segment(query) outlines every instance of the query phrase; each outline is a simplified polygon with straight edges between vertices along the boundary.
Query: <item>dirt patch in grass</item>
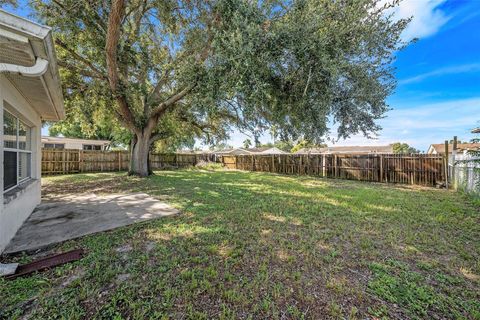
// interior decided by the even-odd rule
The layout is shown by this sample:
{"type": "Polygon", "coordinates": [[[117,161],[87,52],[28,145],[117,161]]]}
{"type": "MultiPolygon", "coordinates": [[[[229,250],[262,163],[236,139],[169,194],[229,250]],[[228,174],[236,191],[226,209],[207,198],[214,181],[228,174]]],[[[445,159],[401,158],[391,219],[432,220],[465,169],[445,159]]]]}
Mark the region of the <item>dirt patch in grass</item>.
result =
{"type": "MultiPolygon", "coordinates": [[[[71,176],[53,176],[42,179],[42,196],[45,198],[53,197],[57,195],[80,193],[96,193],[100,194],[120,192],[126,190],[126,173],[122,172],[118,173],[112,173],[102,179],[97,179],[97,174],[86,174],[71,176]]],[[[128,183],[130,187],[134,187],[141,180],[129,176],[128,183]]]]}
{"type": "MultiPolygon", "coordinates": [[[[88,254],[80,261],[31,277],[8,282],[0,280],[0,317],[13,318],[28,314],[32,318],[133,318],[226,319],[271,318],[275,319],[374,318],[456,318],[480,319],[480,263],[480,210],[473,202],[457,193],[441,190],[335,180],[233,171],[180,170],[159,172],[146,179],[127,177],[125,173],[85,174],[45,178],[43,193],[50,196],[66,193],[145,192],[180,208],[184,214],[70,241],[52,250],[64,250],[75,247],[84,247],[88,254]],[[74,279],[65,286],[60,284],[76,274],[76,270],[82,270],[81,279],[74,279]]],[[[29,256],[14,256],[8,260],[28,260],[29,256]]]]}

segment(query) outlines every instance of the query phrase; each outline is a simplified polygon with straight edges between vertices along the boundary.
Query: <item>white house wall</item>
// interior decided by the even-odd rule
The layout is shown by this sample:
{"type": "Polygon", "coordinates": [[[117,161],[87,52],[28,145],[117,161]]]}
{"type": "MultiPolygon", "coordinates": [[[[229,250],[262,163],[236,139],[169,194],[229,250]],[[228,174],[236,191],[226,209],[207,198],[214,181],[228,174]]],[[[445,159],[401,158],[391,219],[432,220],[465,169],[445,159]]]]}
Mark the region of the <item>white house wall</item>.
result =
{"type": "Polygon", "coordinates": [[[85,141],[79,140],[81,141],[67,140],[60,140],[62,139],[55,140],[50,138],[49,140],[45,139],[42,141],[42,145],[49,144],[63,144],[65,149],[74,149],[83,150],[83,145],[100,145],[103,151],[105,148],[106,143],[105,142],[89,141],[85,141]]]}
{"type": "Polygon", "coordinates": [[[85,143],[79,142],[65,142],[65,148],[68,149],[75,149],[82,150],[83,148],[83,144],[85,143]]]}
{"type": "Polygon", "coordinates": [[[0,166],[0,190],[3,190],[3,148],[4,144],[3,137],[3,111],[10,106],[14,109],[7,109],[31,127],[31,137],[32,159],[31,176],[33,181],[13,199],[6,204],[2,200],[0,204],[0,254],[22,224],[28,217],[36,206],[40,203],[41,197],[41,186],[40,182],[41,174],[41,119],[38,113],[30,106],[26,100],[4,75],[0,75],[0,129],[1,127],[0,142],[1,149],[0,156],[2,166],[0,166]]]}
{"type": "Polygon", "coordinates": [[[97,145],[101,146],[102,150],[105,148],[104,145],[104,143],[92,142],[83,142],[70,141],[66,142],[58,142],[60,143],[64,143],[66,149],[76,149],[83,150],[83,145],[97,145]]]}

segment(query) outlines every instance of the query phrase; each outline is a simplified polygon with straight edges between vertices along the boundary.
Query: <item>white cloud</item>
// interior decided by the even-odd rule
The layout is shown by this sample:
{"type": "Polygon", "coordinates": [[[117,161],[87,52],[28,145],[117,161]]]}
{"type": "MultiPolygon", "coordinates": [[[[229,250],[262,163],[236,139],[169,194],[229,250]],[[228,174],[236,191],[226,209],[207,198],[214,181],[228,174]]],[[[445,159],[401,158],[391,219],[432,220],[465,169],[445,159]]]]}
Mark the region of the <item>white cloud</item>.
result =
{"type": "Polygon", "coordinates": [[[435,103],[404,108],[395,109],[387,113],[387,117],[378,123],[384,128],[379,134],[378,139],[374,140],[368,139],[360,135],[354,136],[346,140],[339,141],[336,145],[382,145],[395,142],[405,142],[413,146],[422,150],[426,150],[431,143],[441,143],[447,139],[451,139],[454,135],[458,136],[460,140],[470,140],[473,136],[469,130],[478,125],[477,121],[480,120],[480,97],[476,98],[466,99],[435,103]]]}
{"type": "Polygon", "coordinates": [[[399,19],[408,18],[413,16],[412,20],[402,35],[402,38],[407,41],[416,38],[424,38],[432,35],[439,31],[441,27],[449,21],[450,17],[445,14],[442,10],[437,7],[446,2],[446,0],[405,0],[399,3],[401,4],[394,10],[395,14],[395,17],[399,19]]]}
{"type": "MultiPolygon", "coordinates": [[[[405,142],[418,149],[426,151],[431,143],[441,143],[447,139],[452,139],[455,134],[461,141],[470,140],[474,136],[469,132],[473,127],[478,127],[480,118],[480,97],[475,98],[463,99],[419,105],[417,104],[409,106],[402,105],[386,114],[387,117],[378,122],[383,128],[376,139],[369,139],[360,134],[351,137],[345,140],[340,140],[334,143],[327,141],[328,145],[344,146],[361,145],[384,145],[396,142],[405,142]]],[[[234,146],[241,146],[243,141],[248,137],[235,130],[234,130],[228,143],[234,146]]],[[[271,137],[266,133],[260,137],[262,143],[272,142],[271,137]]],[[[332,134],[331,138],[335,139],[336,128],[332,128],[332,134]]]]}
{"type": "Polygon", "coordinates": [[[480,72],[480,63],[476,63],[474,64],[469,64],[453,66],[441,68],[412,77],[405,79],[399,81],[399,84],[406,84],[419,82],[424,80],[428,78],[441,76],[454,74],[474,72],[480,72]]]}

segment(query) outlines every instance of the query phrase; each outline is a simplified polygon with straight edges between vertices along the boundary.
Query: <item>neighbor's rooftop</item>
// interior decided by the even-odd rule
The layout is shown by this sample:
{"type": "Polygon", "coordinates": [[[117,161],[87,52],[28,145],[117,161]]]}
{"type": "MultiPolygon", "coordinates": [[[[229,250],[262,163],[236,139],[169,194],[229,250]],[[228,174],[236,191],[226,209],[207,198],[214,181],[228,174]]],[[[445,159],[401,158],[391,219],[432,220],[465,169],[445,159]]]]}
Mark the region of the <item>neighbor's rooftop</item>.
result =
{"type": "Polygon", "coordinates": [[[42,136],[41,139],[42,143],[55,143],[76,142],[84,143],[99,144],[109,144],[112,142],[108,140],[84,139],[80,138],[53,137],[49,136],[42,136]]]}
{"type": "Polygon", "coordinates": [[[393,153],[393,149],[392,145],[387,145],[383,146],[338,146],[334,147],[312,148],[303,148],[294,153],[298,154],[361,154],[384,153],[393,153]]]}
{"type": "MultiPolygon", "coordinates": [[[[480,150],[480,143],[458,143],[457,146],[457,151],[480,150]]],[[[429,149],[429,152],[434,151],[431,149],[434,149],[437,153],[442,154],[446,153],[445,152],[445,144],[432,144],[429,149]]],[[[451,153],[453,149],[453,143],[448,143],[449,153],[451,153]]]]}

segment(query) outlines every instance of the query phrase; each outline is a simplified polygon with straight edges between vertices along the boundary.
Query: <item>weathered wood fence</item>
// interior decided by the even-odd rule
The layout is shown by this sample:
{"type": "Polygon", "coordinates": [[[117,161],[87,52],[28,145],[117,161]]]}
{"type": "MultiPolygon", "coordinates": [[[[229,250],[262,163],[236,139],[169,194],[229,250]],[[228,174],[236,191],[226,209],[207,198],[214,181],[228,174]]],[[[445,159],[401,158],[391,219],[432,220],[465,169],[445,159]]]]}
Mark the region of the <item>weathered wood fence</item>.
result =
{"type": "Polygon", "coordinates": [[[443,156],[422,154],[402,155],[393,154],[375,155],[311,155],[281,154],[279,155],[246,155],[224,156],[222,161],[226,167],[233,169],[289,174],[308,175],[335,178],[368,181],[412,184],[417,185],[434,186],[445,180],[445,162],[443,156]]]}
{"type": "MultiPolygon", "coordinates": [[[[90,172],[124,171],[128,169],[131,154],[127,151],[91,151],[71,149],[42,149],[42,175],[62,174],[90,172]]],[[[200,161],[212,161],[212,155],[204,154],[150,154],[149,158],[151,169],[177,168],[185,167],[195,165],[200,161]]]]}
{"type": "MultiPolygon", "coordinates": [[[[179,168],[193,166],[202,161],[221,161],[226,168],[253,171],[257,171],[287,174],[308,175],[334,178],[381,182],[402,183],[419,185],[434,186],[445,181],[445,161],[442,156],[421,154],[409,155],[386,154],[382,155],[304,155],[290,154],[268,155],[245,155],[225,156],[217,158],[211,154],[150,154],[149,158],[151,169],[179,168]]],[[[130,155],[128,151],[91,151],[67,149],[42,149],[42,175],[93,172],[122,171],[128,170],[130,155]]]]}

